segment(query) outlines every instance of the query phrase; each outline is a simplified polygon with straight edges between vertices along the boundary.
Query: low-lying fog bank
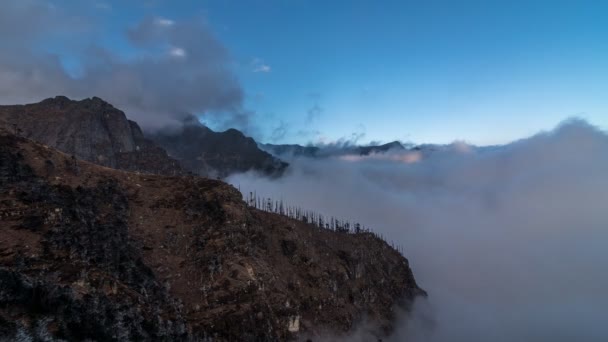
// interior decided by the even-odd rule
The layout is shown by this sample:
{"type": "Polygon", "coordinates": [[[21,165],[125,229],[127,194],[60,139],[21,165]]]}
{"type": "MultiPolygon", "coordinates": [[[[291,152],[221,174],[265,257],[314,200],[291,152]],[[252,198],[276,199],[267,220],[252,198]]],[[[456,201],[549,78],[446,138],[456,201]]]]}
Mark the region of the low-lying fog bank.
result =
{"type": "Polygon", "coordinates": [[[412,320],[403,317],[394,339],[424,341],[608,341],[608,325],[604,323],[608,301],[608,195],[608,135],[583,121],[571,120],[548,132],[492,149],[478,149],[456,143],[443,150],[419,155],[409,151],[364,157],[358,156],[320,159],[294,159],[287,174],[279,179],[262,178],[250,173],[231,177],[229,181],[245,193],[251,191],[322,213],[359,221],[404,247],[418,282],[429,294],[428,302],[418,304],[412,320]],[[434,322],[432,330],[426,318],[430,315],[434,322]]]}

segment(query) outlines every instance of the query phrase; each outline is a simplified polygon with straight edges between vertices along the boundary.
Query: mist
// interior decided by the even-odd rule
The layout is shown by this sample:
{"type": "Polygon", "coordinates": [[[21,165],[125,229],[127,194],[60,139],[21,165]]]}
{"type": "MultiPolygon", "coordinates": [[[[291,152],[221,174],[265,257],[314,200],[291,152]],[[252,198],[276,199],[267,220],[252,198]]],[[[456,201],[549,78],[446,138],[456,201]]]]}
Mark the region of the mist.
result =
{"type": "Polygon", "coordinates": [[[294,158],[286,175],[278,179],[268,179],[251,173],[232,176],[228,180],[244,192],[252,191],[321,213],[358,221],[402,246],[420,286],[428,292],[428,299],[416,302],[412,313],[400,315],[392,341],[608,341],[608,327],[604,322],[608,305],[608,275],[605,271],[608,257],[608,134],[582,120],[569,120],[550,131],[494,148],[476,148],[459,142],[433,152],[417,151],[389,152],[383,155],[359,156],[314,159],[294,158]]]}

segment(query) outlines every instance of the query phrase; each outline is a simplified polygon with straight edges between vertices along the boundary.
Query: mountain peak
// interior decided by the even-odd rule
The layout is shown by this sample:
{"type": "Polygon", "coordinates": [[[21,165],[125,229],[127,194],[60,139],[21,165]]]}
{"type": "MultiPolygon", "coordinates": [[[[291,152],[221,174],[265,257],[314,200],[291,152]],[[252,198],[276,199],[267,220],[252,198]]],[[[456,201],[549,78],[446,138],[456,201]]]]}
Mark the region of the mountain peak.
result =
{"type": "Polygon", "coordinates": [[[168,151],[170,155],[178,159],[185,169],[200,175],[225,177],[232,173],[254,170],[269,175],[276,175],[281,174],[288,164],[260,149],[254,139],[246,136],[239,130],[232,128],[222,132],[213,131],[196,120],[196,124],[186,125],[180,130],[171,131],[167,130],[158,132],[149,136],[153,141],[168,151]]]}
{"type": "Polygon", "coordinates": [[[138,125],[134,122],[129,121],[124,113],[99,97],[87,98],[79,101],[70,99],[65,96],[57,96],[36,103],[19,106],[0,106],[0,126],[17,127],[23,136],[55,148],[63,152],[84,160],[109,167],[137,171],[168,174],[176,174],[181,172],[177,162],[168,157],[166,152],[144,137],[138,125]]]}
{"type": "Polygon", "coordinates": [[[98,108],[108,108],[117,109],[108,102],[96,96],[90,98],[86,98],[81,100],[74,100],[62,95],[59,95],[54,97],[48,98],[43,100],[38,103],[33,103],[29,105],[33,105],[36,104],[46,106],[59,106],[60,108],[69,105],[83,106],[87,108],[93,109],[98,108]]]}

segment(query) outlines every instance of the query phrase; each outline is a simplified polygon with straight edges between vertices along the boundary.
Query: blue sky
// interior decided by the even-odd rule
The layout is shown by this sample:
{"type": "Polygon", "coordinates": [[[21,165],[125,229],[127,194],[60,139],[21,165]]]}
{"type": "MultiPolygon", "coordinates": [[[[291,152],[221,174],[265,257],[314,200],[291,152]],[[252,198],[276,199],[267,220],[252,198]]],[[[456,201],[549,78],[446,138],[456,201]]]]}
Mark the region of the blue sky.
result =
{"type": "Polygon", "coordinates": [[[608,128],[608,1],[233,1],[84,1],[55,0],[53,4],[92,19],[98,25],[84,36],[56,38],[65,40],[54,48],[73,75],[78,75],[79,57],[69,49],[68,39],[95,39],[97,43],[126,58],[136,58],[139,52],[125,39],[125,29],[148,17],[162,18],[173,21],[205,20],[219,41],[225,46],[232,58],[231,66],[244,91],[244,106],[251,112],[260,137],[267,142],[327,142],[362,134],[360,142],[402,140],[420,143],[446,143],[458,139],[481,145],[503,143],[555,127],[561,120],[574,116],[582,117],[604,129],[608,128]]]}

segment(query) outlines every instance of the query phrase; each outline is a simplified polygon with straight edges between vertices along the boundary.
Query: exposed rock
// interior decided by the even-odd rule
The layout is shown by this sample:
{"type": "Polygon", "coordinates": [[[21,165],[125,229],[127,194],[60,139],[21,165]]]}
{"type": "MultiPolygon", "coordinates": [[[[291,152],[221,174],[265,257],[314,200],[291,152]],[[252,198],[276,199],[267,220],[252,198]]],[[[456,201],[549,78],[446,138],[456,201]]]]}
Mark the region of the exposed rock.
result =
{"type": "Polygon", "coordinates": [[[75,102],[61,95],[38,103],[23,105],[0,106],[0,125],[23,136],[58,149],[63,152],[100,165],[127,170],[172,175],[182,173],[178,162],[168,156],[164,150],[145,138],[137,124],[127,119],[124,113],[98,97],[75,102]]]}
{"type": "Polygon", "coordinates": [[[0,129],[0,339],[139,340],[285,341],[326,332],[347,333],[364,317],[376,324],[378,338],[391,332],[394,306],[408,309],[414,297],[425,293],[417,286],[406,259],[384,242],[367,233],[353,234],[339,233],[248,207],[237,190],[224,182],[201,178],[129,173],[90,164],[0,129]]]}

